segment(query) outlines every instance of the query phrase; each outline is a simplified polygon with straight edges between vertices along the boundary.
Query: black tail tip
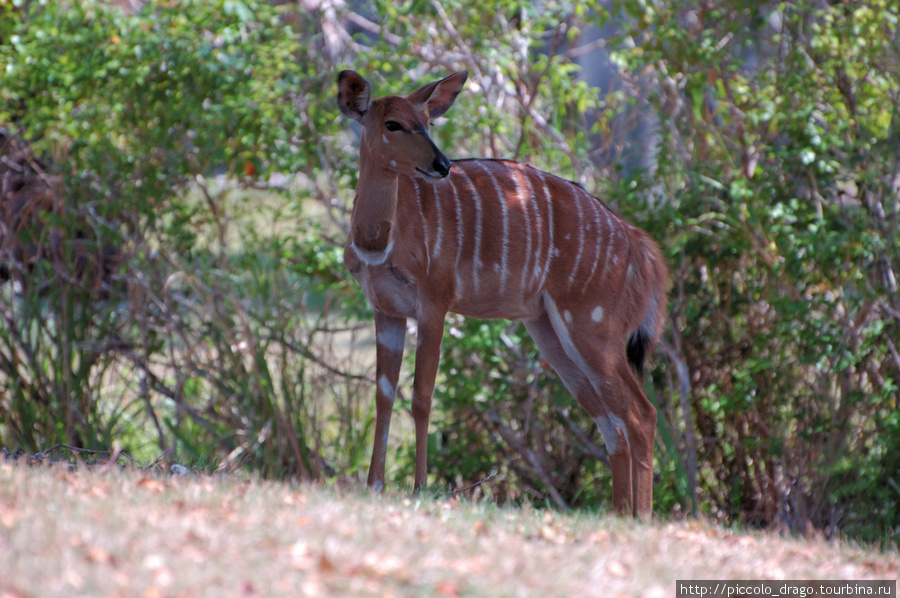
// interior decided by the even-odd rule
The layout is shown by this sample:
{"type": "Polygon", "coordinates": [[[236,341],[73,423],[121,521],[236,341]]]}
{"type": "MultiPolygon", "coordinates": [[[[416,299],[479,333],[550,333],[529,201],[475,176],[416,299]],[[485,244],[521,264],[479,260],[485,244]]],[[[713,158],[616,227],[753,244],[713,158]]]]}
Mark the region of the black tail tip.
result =
{"type": "Polygon", "coordinates": [[[629,336],[626,348],[626,356],[628,361],[640,380],[644,379],[644,366],[649,346],[652,342],[652,338],[646,335],[642,329],[639,329],[629,336]]]}

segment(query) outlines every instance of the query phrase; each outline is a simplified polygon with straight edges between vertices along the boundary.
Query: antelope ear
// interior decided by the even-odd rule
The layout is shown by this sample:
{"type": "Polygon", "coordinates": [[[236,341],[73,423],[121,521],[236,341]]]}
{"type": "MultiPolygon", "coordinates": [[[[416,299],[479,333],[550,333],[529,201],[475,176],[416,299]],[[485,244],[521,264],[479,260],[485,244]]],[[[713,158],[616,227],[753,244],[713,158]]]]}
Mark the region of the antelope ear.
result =
{"type": "Polygon", "coordinates": [[[337,102],[342,113],[349,118],[359,121],[368,110],[370,102],[370,93],[371,87],[368,81],[354,71],[344,70],[338,75],[338,91],[337,102]]]}
{"type": "Polygon", "coordinates": [[[428,84],[407,95],[406,99],[423,111],[430,118],[437,118],[444,114],[453,103],[463,86],[468,76],[467,71],[460,71],[439,81],[428,84]]]}

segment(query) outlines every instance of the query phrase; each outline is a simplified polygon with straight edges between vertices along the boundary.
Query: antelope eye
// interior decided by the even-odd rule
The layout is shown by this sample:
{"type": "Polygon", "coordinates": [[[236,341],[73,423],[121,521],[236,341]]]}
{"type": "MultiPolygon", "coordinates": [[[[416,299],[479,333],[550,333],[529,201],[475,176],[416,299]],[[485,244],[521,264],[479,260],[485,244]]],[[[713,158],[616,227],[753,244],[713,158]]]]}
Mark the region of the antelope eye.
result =
{"type": "Polygon", "coordinates": [[[385,122],[385,126],[388,131],[399,131],[403,130],[403,126],[393,120],[385,122]]]}

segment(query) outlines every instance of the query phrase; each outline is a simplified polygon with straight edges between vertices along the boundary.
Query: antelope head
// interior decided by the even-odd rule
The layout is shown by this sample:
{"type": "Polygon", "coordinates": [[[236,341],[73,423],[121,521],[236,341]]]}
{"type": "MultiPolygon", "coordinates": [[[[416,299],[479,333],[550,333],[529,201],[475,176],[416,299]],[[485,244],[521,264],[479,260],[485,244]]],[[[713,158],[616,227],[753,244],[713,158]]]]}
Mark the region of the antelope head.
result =
{"type": "Polygon", "coordinates": [[[357,121],[363,128],[360,150],[361,170],[371,169],[370,174],[378,176],[377,171],[399,174],[435,182],[449,175],[452,163],[437,147],[428,134],[430,121],[443,115],[452,104],[467,79],[467,71],[461,71],[441,80],[425,85],[405,97],[389,96],[372,100],[370,83],[354,71],[346,70],[340,73],[338,80],[338,104],[344,115],[357,121]]]}

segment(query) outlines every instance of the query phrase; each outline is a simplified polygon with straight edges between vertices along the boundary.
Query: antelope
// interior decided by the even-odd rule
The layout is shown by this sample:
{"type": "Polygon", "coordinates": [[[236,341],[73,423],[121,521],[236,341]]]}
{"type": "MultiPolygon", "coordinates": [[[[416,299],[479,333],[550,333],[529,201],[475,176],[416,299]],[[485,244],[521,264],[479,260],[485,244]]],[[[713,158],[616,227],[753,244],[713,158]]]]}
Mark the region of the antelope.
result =
{"type": "Polygon", "coordinates": [[[642,389],[644,361],[663,325],[669,281],[668,269],[656,243],[644,232],[625,221],[580,186],[516,161],[492,159],[448,160],[429,136],[429,124],[448,110],[468,78],[465,70],[421,87],[408,95],[372,99],[369,81],[347,69],[339,74],[337,100],[342,114],[360,123],[359,176],[343,258],[346,269],[359,281],[374,311],[376,339],[376,422],[368,485],[377,491],[383,489],[388,436],[401,365],[408,317],[418,322],[411,410],[415,426],[416,458],[414,488],[420,489],[427,481],[427,433],[446,313],[451,312],[474,318],[503,318],[523,322],[544,357],[596,424],[606,446],[612,473],[614,510],[645,519],[652,515],[652,465],[656,410],[642,389]]]}

